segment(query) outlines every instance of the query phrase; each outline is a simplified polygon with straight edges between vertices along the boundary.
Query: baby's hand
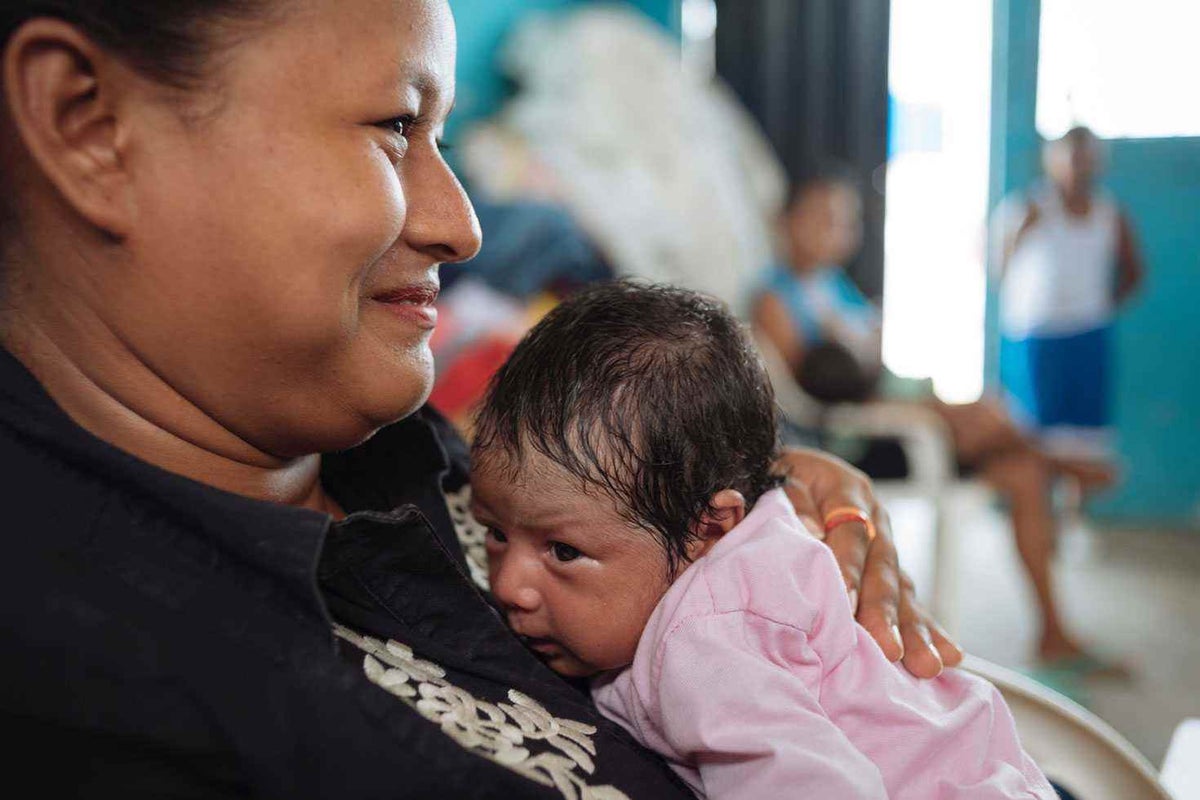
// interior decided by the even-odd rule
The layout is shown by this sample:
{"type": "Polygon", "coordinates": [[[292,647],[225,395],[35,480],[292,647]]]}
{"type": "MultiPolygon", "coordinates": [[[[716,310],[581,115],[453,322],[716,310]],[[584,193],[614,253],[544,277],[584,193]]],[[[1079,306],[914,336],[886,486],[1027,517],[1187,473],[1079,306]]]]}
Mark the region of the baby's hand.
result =
{"type": "Polygon", "coordinates": [[[916,677],[936,678],[945,666],[957,666],[964,653],[916,602],[912,581],[900,570],[886,511],[877,503],[869,477],[837,458],[813,450],[791,449],[785,451],[778,464],[789,477],[786,489],[800,519],[830,547],[840,567],[859,623],[868,631],[891,661],[903,660],[905,668],[916,677]],[[832,511],[849,507],[860,509],[869,514],[878,533],[872,541],[864,524],[852,521],[839,525],[825,537],[822,521],[832,511]]]}

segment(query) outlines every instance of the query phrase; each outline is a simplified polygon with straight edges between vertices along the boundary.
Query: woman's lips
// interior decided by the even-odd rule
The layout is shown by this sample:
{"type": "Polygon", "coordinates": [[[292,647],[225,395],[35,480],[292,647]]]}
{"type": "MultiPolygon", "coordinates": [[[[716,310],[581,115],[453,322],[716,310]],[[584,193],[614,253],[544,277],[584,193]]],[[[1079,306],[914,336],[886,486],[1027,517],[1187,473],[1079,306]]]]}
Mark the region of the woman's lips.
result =
{"type": "Polygon", "coordinates": [[[388,290],[372,296],[372,300],[380,303],[391,313],[425,330],[433,330],[436,326],[438,317],[437,310],[434,305],[438,296],[439,288],[436,284],[417,284],[388,290]]]}

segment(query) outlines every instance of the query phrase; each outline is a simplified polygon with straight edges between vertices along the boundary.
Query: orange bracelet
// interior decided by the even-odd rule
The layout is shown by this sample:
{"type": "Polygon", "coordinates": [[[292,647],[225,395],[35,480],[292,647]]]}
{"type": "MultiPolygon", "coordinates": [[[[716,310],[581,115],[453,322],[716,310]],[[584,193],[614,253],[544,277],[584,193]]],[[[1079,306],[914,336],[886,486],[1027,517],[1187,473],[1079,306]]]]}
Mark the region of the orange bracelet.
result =
{"type": "Polygon", "coordinates": [[[837,508],[827,514],[824,519],[824,529],[827,536],[836,527],[849,522],[859,522],[865,526],[869,543],[876,538],[877,530],[869,514],[860,508],[847,506],[837,508]]]}

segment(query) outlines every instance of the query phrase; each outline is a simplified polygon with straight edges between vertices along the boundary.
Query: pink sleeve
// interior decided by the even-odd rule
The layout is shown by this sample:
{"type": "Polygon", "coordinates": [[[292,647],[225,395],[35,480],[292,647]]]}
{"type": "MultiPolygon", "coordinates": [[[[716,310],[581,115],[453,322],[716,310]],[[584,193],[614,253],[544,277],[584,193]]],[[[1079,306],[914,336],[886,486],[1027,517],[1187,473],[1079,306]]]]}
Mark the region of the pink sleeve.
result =
{"type": "Polygon", "coordinates": [[[728,798],[825,797],[848,800],[888,797],[879,771],[828,718],[820,706],[816,680],[821,668],[801,629],[773,622],[749,612],[733,612],[685,620],[661,643],[655,707],[661,737],[687,762],[698,769],[706,797],[715,800],[728,798]],[[778,657],[790,662],[790,669],[774,659],[778,657]]]}
{"type": "Polygon", "coordinates": [[[1013,718],[997,689],[984,680],[952,668],[933,680],[919,680],[897,665],[890,663],[866,631],[854,622],[842,588],[840,573],[830,554],[824,554],[810,578],[810,597],[823,611],[809,633],[808,644],[826,664],[820,683],[822,708],[854,746],[877,766],[892,800],[924,800],[928,798],[987,800],[1047,800],[1058,797],[1042,773],[1021,747],[1013,718]]]}
{"type": "Polygon", "coordinates": [[[1057,796],[1021,746],[1011,714],[996,689],[982,680],[953,669],[934,680],[920,681],[889,661],[868,634],[854,622],[834,558],[824,547],[788,558],[779,555],[764,569],[760,559],[747,567],[740,588],[730,593],[731,580],[712,575],[707,587],[713,598],[712,611],[680,620],[662,637],[650,679],[650,720],[658,720],[662,737],[684,762],[696,766],[708,798],[828,797],[840,798],[1046,800],[1057,796]],[[752,598],[754,609],[730,605],[746,594],[752,598]]]}

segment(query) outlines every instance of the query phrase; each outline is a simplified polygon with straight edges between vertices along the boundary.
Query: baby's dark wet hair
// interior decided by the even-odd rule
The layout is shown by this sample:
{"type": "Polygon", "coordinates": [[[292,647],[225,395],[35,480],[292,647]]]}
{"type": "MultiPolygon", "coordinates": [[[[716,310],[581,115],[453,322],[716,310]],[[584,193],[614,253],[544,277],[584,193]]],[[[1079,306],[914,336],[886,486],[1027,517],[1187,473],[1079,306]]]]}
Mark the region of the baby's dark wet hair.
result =
{"type": "Polygon", "coordinates": [[[588,485],[607,494],[628,521],[651,531],[664,547],[672,572],[685,558],[694,528],[718,490],[733,489],[745,496],[748,508],[766,491],[783,482],[772,470],[778,453],[775,400],[770,383],[746,330],[721,302],[689,290],[620,280],[587,289],[555,308],[533,328],[494,378],[477,421],[473,452],[477,458],[486,451],[490,468],[497,449],[507,457],[502,461],[515,473],[530,447],[588,485]]]}

